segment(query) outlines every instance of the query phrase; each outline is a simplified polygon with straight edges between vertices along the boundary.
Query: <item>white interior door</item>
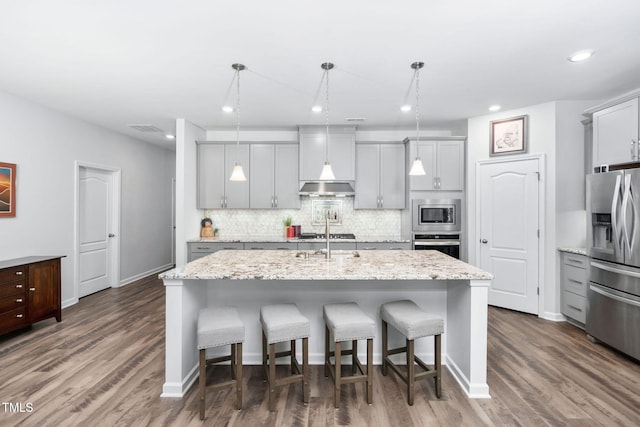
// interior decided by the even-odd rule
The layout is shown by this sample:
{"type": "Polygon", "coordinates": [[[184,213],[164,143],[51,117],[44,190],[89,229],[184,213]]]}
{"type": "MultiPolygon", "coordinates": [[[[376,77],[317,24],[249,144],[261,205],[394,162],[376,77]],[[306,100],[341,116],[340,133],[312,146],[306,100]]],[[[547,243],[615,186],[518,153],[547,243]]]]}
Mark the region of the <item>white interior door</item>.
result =
{"type": "Polygon", "coordinates": [[[92,168],[80,167],[79,176],[79,219],[78,247],[79,251],[79,298],[113,286],[115,279],[112,275],[112,248],[111,241],[115,236],[113,228],[113,208],[114,204],[113,195],[113,189],[114,183],[113,172],[92,168]]]}
{"type": "Polygon", "coordinates": [[[538,314],[539,257],[538,252],[539,239],[538,235],[539,225],[539,169],[538,158],[521,160],[479,164],[480,187],[479,191],[480,223],[479,234],[480,238],[479,247],[481,268],[492,273],[494,277],[489,290],[489,304],[528,313],[538,314]]]}

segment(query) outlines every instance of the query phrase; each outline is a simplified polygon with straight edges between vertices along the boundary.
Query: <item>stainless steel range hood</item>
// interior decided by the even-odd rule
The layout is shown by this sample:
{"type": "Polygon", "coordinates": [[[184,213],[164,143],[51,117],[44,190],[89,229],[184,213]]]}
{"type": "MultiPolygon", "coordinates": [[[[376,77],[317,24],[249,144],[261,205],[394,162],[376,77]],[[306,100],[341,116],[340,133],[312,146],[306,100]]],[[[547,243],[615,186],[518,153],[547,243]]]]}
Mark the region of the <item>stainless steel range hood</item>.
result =
{"type": "Polygon", "coordinates": [[[354,196],[355,194],[352,182],[346,181],[305,181],[299,190],[299,195],[304,196],[338,196],[336,197],[354,196]]]}

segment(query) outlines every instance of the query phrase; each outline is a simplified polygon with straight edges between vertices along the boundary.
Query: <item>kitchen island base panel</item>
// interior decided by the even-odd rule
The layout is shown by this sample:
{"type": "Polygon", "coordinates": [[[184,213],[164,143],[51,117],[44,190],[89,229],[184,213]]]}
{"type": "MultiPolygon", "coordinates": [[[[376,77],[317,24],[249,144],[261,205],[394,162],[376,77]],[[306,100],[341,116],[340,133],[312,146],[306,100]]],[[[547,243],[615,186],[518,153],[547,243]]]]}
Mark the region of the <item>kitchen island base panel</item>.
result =
{"type": "MultiPolygon", "coordinates": [[[[486,381],[487,294],[490,280],[444,280],[434,281],[402,280],[398,281],[374,280],[325,281],[319,280],[297,281],[164,279],[166,291],[166,345],[165,380],[162,397],[182,397],[197,379],[196,323],[198,310],[207,306],[233,305],[237,307],[246,328],[244,364],[259,366],[262,362],[259,312],[262,305],[287,302],[296,304],[302,313],[311,322],[311,333],[309,341],[309,364],[324,365],[324,320],[322,316],[322,304],[356,300],[365,313],[376,321],[376,329],[380,331],[379,307],[383,303],[399,299],[412,299],[423,309],[445,318],[445,333],[442,337],[443,360],[470,398],[489,398],[489,390],[486,381]]],[[[429,364],[434,360],[433,340],[421,340],[416,345],[415,353],[429,364]]],[[[381,343],[377,337],[374,341],[374,364],[381,364],[381,343]]],[[[403,344],[404,338],[399,334],[390,334],[390,345],[403,344]]],[[[366,351],[362,350],[359,355],[366,358],[366,351]]]]}

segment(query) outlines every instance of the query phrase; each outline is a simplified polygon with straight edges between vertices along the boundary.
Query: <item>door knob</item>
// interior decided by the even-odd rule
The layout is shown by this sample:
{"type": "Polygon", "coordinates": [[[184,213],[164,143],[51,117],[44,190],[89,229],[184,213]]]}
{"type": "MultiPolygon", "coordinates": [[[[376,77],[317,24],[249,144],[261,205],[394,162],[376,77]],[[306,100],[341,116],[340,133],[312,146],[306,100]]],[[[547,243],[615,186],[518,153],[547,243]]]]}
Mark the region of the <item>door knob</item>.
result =
{"type": "Polygon", "coordinates": [[[110,234],[109,232],[108,237],[111,238],[115,237],[115,234],[111,233],[110,234]]]}
{"type": "Polygon", "coordinates": [[[479,241],[483,244],[489,243],[488,242],[488,240],[486,239],[482,239],[479,241]]]}

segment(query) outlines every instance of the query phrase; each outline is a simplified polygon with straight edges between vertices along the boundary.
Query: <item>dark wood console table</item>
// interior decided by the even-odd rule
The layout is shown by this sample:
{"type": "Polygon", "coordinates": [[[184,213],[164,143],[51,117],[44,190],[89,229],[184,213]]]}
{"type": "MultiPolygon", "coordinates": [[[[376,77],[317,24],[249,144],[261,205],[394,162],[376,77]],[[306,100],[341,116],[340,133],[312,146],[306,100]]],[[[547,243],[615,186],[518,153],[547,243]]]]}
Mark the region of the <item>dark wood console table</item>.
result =
{"type": "Polygon", "coordinates": [[[36,322],[53,317],[59,322],[61,321],[61,275],[60,260],[63,256],[33,256],[3,261],[0,261],[0,334],[4,334],[30,325],[36,322]]]}

